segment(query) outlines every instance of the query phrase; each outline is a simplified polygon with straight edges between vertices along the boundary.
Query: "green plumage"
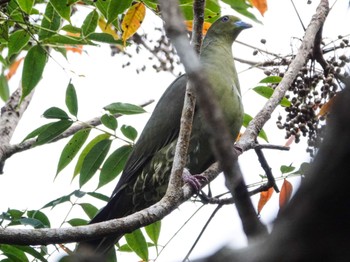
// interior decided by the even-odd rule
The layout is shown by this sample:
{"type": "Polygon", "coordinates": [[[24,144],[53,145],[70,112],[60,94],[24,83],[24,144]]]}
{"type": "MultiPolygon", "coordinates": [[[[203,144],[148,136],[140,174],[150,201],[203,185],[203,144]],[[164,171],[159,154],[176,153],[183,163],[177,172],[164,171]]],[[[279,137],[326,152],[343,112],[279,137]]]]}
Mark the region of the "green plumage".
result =
{"type": "MultiPolygon", "coordinates": [[[[159,201],[165,193],[168,183],[174,155],[175,147],[179,132],[181,115],[186,88],[187,76],[183,74],[171,84],[160,99],[133,150],[126,164],[125,168],[108,204],[101,210],[90,223],[95,223],[125,216],[145,208],[159,201]]],[[[251,26],[232,16],[224,16],[216,21],[209,29],[203,43],[200,57],[204,70],[213,88],[224,114],[225,120],[231,131],[233,141],[237,136],[243,121],[243,109],[241,101],[240,89],[232,53],[232,44],[240,32],[251,26]]],[[[205,123],[200,114],[200,109],[196,109],[194,117],[192,132],[188,152],[188,159],[186,167],[192,174],[200,174],[215,161],[210,145],[209,135],[205,123]]],[[[120,235],[84,242],[80,246],[88,246],[98,253],[106,253],[121,236],[120,235]]]]}

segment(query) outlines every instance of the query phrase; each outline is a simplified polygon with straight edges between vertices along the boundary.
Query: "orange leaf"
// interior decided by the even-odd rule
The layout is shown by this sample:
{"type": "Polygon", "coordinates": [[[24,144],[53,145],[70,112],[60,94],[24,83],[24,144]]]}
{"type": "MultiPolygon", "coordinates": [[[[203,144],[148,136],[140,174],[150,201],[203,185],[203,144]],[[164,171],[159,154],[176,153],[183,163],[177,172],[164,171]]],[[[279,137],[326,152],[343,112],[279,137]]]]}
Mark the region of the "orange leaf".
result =
{"type": "Polygon", "coordinates": [[[240,132],[239,133],[236,138],[235,142],[238,142],[243,134],[240,132]]]}
{"type": "Polygon", "coordinates": [[[271,197],[274,191],[274,190],[272,187],[270,188],[266,191],[261,192],[260,194],[260,198],[258,204],[258,215],[259,215],[262,209],[271,197]]]}
{"type": "Polygon", "coordinates": [[[81,45],[74,46],[70,46],[66,45],[65,49],[67,50],[65,51],[70,51],[74,53],[77,53],[82,54],[83,46],[81,45]]]}
{"type": "Polygon", "coordinates": [[[122,31],[123,29],[122,39],[124,43],[124,47],[126,43],[126,40],[130,38],[133,34],[134,35],[141,25],[145,16],[146,10],[144,4],[140,3],[136,3],[129,8],[122,22],[122,31]]]}
{"type": "MultiPolygon", "coordinates": [[[[208,30],[211,25],[212,24],[208,22],[204,22],[203,25],[202,34],[205,35],[206,35],[206,34],[208,30]]],[[[192,32],[193,24],[193,20],[186,20],[185,23],[186,27],[188,31],[192,32]]]]}
{"type": "Polygon", "coordinates": [[[317,115],[318,118],[322,117],[327,115],[331,109],[331,108],[334,103],[336,96],[333,96],[329,101],[322,105],[322,107],[320,109],[319,113],[317,115]]]}
{"type": "Polygon", "coordinates": [[[99,26],[102,31],[102,32],[107,33],[113,36],[114,39],[117,40],[119,39],[119,37],[118,35],[114,29],[114,28],[110,23],[109,26],[104,18],[100,17],[98,23],[99,26]]]}
{"type": "Polygon", "coordinates": [[[290,200],[293,189],[293,187],[291,183],[285,179],[284,178],[284,182],[281,189],[279,197],[279,204],[280,208],[284,207],[286,203],[290,200]]]}
{"type": "Polygon", "coordinates": [[[7,74],[6,75],[6,79],[8,80],[12,79],[11,78],[16,72],[21,62],[24,58],[23,57],[19,59],[12,63],[7,74]]]}
{"type": "MultiPolygon", "coordinates": [[[[72,51],[70,52],[82,54],[83,46],[81,45],[65,45],[66,52],[67,51],[72,51]]],[[[80,36],[80,33],[75,33],[67,32],[67,35],[72,36],[80,36]]]]}
{"type": "Polygon", "coordinates": [[[266,13],[267,7],[267,0],[250,0],[250,2],[254,7],[258,9],[262,16],[264,16],[265,11],[266,13]]]}

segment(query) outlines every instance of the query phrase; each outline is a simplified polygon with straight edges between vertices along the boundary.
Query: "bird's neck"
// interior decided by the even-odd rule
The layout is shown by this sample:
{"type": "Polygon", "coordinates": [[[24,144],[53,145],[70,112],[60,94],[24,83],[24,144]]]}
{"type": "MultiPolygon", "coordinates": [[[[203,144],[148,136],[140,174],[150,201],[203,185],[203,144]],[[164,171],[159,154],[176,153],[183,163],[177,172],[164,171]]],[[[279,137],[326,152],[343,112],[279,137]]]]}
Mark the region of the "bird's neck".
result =
{"type": "Polygon", "coordinates": [[[213,54],[217,55],[218,54],[225,56],[228,58],[233,58],[232,49],[232,41],[231,41],[227,39],[209,39],[205,38],[202,45],[201,54],[201,59],[207,59],[207,58],[211,59],[213,54]]]}
{"type": "Polygon", "coordinates": [[[216,72],[218,78],[225,77],[232,80],[234,85],[237,89],[238,93],[240,93],[240,87],[235,67],[232,49],[232,41],[225,39],[227,41],[223,41],[223,39],[219,39],[215,38],[216,39],[206,39],[203,43],[201,52],[200,57],[202,64],[204,67],[204,71],[216,72]]]}

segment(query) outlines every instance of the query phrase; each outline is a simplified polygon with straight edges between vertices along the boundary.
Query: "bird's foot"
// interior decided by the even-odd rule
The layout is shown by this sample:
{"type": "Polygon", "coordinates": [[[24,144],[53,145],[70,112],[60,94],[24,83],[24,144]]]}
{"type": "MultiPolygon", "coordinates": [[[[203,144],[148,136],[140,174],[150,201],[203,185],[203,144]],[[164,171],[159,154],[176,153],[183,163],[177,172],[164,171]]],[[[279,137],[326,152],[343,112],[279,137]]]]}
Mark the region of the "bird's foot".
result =
{"type": "Polygon", "coordinates": [[[185,167],[182,177],[184,182],[189,184],[195,191],[198,194],[200,191],[202,187],[202,183],[208,183],[208,178],[205,176],[200,174],[192,175],[185,167]]]}

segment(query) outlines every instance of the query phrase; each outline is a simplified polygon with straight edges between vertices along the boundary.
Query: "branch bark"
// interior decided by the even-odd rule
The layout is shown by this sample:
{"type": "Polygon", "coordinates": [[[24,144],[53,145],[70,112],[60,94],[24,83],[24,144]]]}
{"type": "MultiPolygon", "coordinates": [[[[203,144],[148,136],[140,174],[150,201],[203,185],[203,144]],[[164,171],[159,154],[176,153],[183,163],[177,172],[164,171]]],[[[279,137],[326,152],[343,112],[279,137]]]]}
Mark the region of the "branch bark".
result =
{"type": "Polygon", "coordinates": [[[0,125],[0,174],[3,174],[3,169],[5,161],[9,156],[10,158],[9,152],[11,149],[10,141],[17,126],[21,118],[28,106],[33,96],[33,91],[23,100],[21,104],[19,104],[22,92],[21,84],[17,89],[11,96],[5,105],[1,108],[0,125]]]}

